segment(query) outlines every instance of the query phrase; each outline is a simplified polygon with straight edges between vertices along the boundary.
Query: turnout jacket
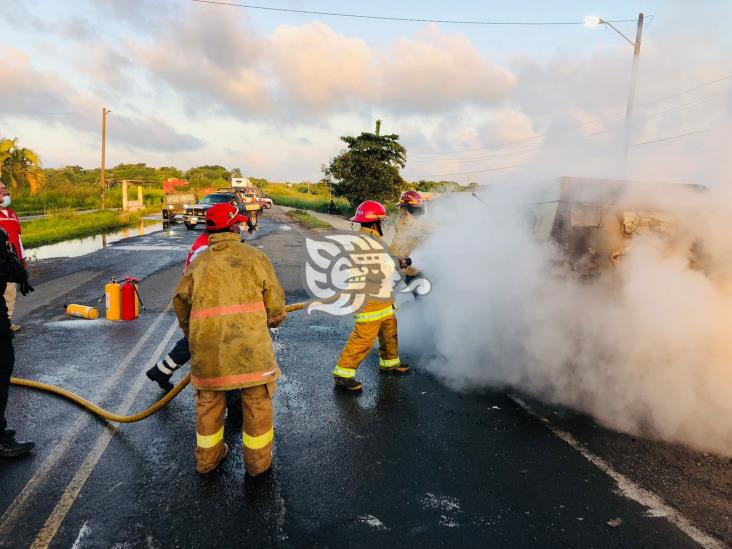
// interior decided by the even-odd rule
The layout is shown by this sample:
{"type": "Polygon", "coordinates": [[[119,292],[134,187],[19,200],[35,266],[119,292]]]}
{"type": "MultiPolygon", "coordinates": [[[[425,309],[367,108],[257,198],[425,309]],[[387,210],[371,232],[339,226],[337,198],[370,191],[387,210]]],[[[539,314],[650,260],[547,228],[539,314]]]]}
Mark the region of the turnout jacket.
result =
{"type": "MultiPolygon", "coordinates": [[[[396,226],[396,230],[390,248],[391,253],[400,259],[407,258],[421,242],[422,239],[430,232],[431,228],[428,224],[411,214],[400,208],[397,219],[396,226]]],[[[415,276],[419,274],[418,269],[412,266],[402,269],[403,274],[410,276],[415,276]]]]}
{"type": "Polygon", "coordinates": [[[199,390],[227,390],[262,385],[276,380],[281,373],[275,360],[268,328],[279,325],[286,318],[284,293],[269,259],[264,253],[240,241],[240,236],[233,233],[210,234],[208,247],[192,262],[177,286],[173,299],[173,304],[181,327],[190,342],[192,385],[199,390]]]}

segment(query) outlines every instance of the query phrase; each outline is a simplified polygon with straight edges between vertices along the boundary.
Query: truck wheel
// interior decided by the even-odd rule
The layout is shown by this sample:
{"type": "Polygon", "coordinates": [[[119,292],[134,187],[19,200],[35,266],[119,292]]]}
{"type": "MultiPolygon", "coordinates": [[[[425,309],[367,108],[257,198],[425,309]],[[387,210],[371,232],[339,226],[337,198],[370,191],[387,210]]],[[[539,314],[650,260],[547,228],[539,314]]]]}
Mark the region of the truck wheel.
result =
{"type": "Polygon", "coordinates": [[[185,226],[187,230],[192,230],[194,229],[196,225],[188,222],[184,222],[185,226]]]}
{"type": "Polygon", "coordinates": [[[256,211],[251,211],[248,216],[248,220],[247,224],[251,227],[253,228],[257,227],[258,221],[258,215],[256,211]]]}
{"type": "Polygon", "coordinates": [[[272,203],[266,203],[265,208],[270,209],[272,207],[272,203]]]}

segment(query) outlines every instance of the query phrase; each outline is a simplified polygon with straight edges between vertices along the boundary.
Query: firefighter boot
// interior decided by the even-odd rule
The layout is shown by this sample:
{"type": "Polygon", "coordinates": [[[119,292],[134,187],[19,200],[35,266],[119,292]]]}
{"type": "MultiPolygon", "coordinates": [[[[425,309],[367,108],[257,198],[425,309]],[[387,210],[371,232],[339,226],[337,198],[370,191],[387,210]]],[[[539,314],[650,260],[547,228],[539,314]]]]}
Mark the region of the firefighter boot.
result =
{"type": "Polygon", "coordinates": [[[29,454],[33,451],[35,444],[32,442],[22,442],[18,441],[13,437],[7,438],[0,441],[0,458],[12,458],[24,455],[29,454]]]}
{"type": "Polygon", "coordinates": [[[395,366],[389,367],[380,367],[380,372],[385,374],[400,375],[408,373],[410,370],[409,364],[402,363],[395,366]]]}
{"type": "Polygon", "coordinates": [[[346,378],[334,376],[335,386],[349,391],[356,392],[361,392],[363,385],[353,377],[346,378]]]}
{"type": "Polygon", "coordinates": [[[172,376],[172,371],[169,375],[165,373],[159,369],[159,363],[146,371],[146,375],[151,381],[155,381],[166,393],[172,390],[174,387],[170,380],[172,376]]]}

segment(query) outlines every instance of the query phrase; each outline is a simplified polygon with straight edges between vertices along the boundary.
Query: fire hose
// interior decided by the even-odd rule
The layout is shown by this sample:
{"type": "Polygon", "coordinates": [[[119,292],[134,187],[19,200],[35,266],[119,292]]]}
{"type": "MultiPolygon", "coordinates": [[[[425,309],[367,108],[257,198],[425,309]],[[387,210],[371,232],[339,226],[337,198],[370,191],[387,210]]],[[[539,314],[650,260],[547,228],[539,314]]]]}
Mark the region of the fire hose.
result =
{"type": "MultiPolygon", "coordinates": [[[[179,381],[175,387],[154,404],[141,412],[131,415],[119,415],[104,409],[84,398],[68,390],[49,384],[37,381],[14,377],[10,379],[11,384],[49,392],[67,399],[79,405],[94,414],[109,421],[121,423],[134,423],[149,417],[164,407],[179,394],[183,391],[190,382],[191,376],[190,371],[179,381]]],[[[307,306],[309,302],[300,302],[286,305],[285,311],[289,313],[303,309],[307,306]]]]}

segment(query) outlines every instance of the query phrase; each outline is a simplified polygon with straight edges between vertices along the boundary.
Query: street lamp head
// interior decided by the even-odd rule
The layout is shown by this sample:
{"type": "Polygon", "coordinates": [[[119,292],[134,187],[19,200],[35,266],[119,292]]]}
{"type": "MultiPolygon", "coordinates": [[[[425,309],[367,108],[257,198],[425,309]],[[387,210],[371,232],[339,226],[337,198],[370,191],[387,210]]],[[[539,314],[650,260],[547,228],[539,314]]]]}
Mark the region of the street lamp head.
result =
{"type": "Polygon", "coordinates": [[[593,27],[598,26],[604,23],[603,19],[597,16],[586,16],[584,19],[584,25],[588,27],[593,27]]]}

